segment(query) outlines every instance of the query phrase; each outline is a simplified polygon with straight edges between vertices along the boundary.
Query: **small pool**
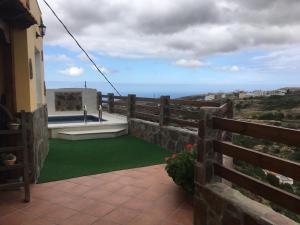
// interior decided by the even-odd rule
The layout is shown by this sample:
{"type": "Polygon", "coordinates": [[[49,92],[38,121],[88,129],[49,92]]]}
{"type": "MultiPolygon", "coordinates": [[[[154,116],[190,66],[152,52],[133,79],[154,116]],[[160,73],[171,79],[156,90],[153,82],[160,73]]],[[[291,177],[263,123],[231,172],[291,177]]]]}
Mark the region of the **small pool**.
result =
{"type": "MultiPolygon", "coordinates": [[[[84,116],[82,115],[72,115],[68,116],[49,116],[48,118],[48,122],[49,124],[66,123],[83,123],[84,121],[84,116]]],[[[98,117],[90,115],[87,115],[87,122],[97,122],[99,121],[98,117]]],[[[102,119],[101,121],[106,121],[102,119]]]]}

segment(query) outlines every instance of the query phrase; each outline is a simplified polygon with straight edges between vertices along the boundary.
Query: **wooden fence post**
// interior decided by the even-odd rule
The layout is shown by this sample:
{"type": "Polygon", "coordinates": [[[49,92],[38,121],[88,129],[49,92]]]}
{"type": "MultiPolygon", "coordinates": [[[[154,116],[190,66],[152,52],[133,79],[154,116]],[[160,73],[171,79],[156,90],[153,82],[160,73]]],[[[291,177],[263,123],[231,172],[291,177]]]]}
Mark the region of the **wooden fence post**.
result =
{"type": "Polygon", "coordinates": [[[99,110],[99,106],[102,106],[102,92],[97,92],[97,107],[99,110]]]}
{"type": "Polygon", "coordinates": [[[136,96],[137,95],[131,94],[130,94],[128,95],[127,104],[127,116],[128,120],[129,118],[133,118],[135,113],[136,96]]]}
{"type": "Polygon", "coordinates": [[[208,214],[207,205],[203,199],[203,194],[201,191],[203,186],[210,182],[214,179],[214,169],[213,164],[216,160],[213,147],[213,140],[218,139],[220,135],[218,131],[212,129],[212,118],[215,113],[218,112],[218,108],[213,107],[209,108],[204,107],[200,109],[200,113],[198,135],[197,147],[198,157],[195,166],[195,187],[194,210],[194,225],[207,225],[207,220],[208,214]]]}
{"type": "Polygon", "coordinates": [[[108,112],[110,113],[114,113],[114,94],[112,93],[108,93],[108,112]]]}
{"type": "Polygon", "coordinates": [[[164,126],[164,125],[168,124],[169,114],[169,106],[170,96],[161,96],[160,99],[160,111],[159,124],[160,126],[164,126]]]}

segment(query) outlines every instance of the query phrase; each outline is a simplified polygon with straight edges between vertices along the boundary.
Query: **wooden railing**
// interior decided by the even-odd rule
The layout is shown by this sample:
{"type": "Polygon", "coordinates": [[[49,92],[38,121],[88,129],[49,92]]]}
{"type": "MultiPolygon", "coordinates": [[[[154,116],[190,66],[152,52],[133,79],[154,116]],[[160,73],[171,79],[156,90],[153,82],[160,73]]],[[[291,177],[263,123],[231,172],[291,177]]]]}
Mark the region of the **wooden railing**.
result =
{"type": "MultiPolygon", "coordinates": [[[[213,175],[223,178],[251,192],[260,196],[285,208],[298,214],[300,214],[300,197],[251,177],[231,168],[225,166],[220,159],[220,155],[226,155],[235,159],[240,160],[253,165],[294,179],[300,181],[300,164],[295,162],[273,156],[250,149],[235,145],[229,142],[218,139],[208,141],[203,131],[205,129],[211,129],[230,132],[268,140],[279,143],[296,146],[300,147],[300,130],[290,129],[253,123],[218,117],[211,117],[210,126],[205,128],[207,122],[200,123],[199,132],[200,145],[198,150],[202,153],[206,150],[207,142],[212,142],[212,151],[219,154],[219,160],[215,159],[213,161],[212,167],[213,175]]],[[[200,156],[199,163],[205,163],[205,159],[200,156]]]]}
{"type": "Polygon", "coordinates": [[[190,127],[198,128],[198,124],[200,117],[199,108],[204,107],[218,107],[222,104],[216,101],[200,101],[182,100],[172,99],[168,96],[162,96],[159,98],[155,98],[137,97],[136,95],[120,96],[114,96],[114,94],[110,94],[104,95],[102,93],[98,93],[98,103],[104,107],[102,108],[110,113],[116,113],[120,114],[125,115],[131,118],[136,118],[154,122],[157,122],[161,125],[170,125],[168,124],[190,127]]]}

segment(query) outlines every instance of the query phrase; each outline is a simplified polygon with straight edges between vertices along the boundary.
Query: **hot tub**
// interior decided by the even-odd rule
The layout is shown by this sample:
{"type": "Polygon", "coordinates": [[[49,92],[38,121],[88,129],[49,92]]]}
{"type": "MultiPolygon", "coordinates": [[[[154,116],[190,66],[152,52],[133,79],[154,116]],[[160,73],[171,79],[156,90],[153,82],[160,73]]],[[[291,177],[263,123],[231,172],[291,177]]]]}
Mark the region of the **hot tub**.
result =
{"type": "MultiPolygon", "coordinates": [[[[48,119],[48,123],[51,124],[57,124],[74,123],[83,123],[84,121],[84,116],[82,115],[70,115],[68,116],[49,116],[48,119]]],[[[99,118],[95,116],[91,115],[87,115],[87,122],[99,122],[99,118]]],[[[101,121],[106,121],[102,119],[101,119],[101,121]]]]}

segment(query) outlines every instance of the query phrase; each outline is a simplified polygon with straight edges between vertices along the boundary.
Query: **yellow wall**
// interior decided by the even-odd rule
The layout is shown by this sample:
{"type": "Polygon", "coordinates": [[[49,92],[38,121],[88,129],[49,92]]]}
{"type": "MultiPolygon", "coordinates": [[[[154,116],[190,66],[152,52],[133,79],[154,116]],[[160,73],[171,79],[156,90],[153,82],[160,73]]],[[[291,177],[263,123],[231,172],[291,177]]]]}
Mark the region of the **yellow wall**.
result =
{"type": "MultiPolygon", "coordinates": [[[[38,50],[41,54],[43,47],[43,39],[40,37],[36,38],[36,32],[40,32],[38,27],[40,23],[41,13],[36,0],[30,0],[30,12],[35,18],[38,24],[32,26],[26,30],[14,30],[12,36],[14,63],[14,67],[16,90],[16,97],[17,111],[24,110],[30,112],[36,110],[39,106],[37,105],[36,86],[36,72],[35,51],[38,50]],[[29,61],[31,58],[32,64],[33,79],[30,79],[29,70],[29,61]]],[[[42,89],[41,96],[42,100],[42,104],[46,104],[46,99],[44,95],[44,74],[43,63],[40,55],[41,72],[40,70],[41,77],[40,88],[42,89]]]]}

